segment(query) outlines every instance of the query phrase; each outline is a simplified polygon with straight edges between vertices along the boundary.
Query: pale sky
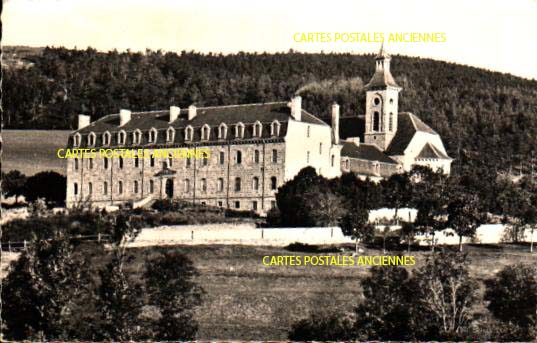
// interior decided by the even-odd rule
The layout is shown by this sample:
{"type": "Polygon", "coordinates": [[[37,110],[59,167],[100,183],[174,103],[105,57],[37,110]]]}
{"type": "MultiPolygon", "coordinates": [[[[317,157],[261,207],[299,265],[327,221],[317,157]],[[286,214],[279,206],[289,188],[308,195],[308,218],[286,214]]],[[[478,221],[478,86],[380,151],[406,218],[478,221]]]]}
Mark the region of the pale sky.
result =
{"type": "Polygon", "coordinates": [[[385,45],[390,53],[424,57],[470,65],[530,78],[537,79],[537,0],[398,0],[332,0],[328,1],[296,0],[249,1],[231,0],[45,0],[4,0],[2,45],[55,46],[85,48],[89,46],[102,50],[130,50],[160,49],[166,51],[193,50],[203,52],[265,51],[269,52],[294,50],[308,52],[336,52],[369,53],[378,51],[379,43],[296,43],[292,36],[298,32],[362,32],[366,33],[383,32],[446,32],[446,43],[391,43],[385,45]]]}

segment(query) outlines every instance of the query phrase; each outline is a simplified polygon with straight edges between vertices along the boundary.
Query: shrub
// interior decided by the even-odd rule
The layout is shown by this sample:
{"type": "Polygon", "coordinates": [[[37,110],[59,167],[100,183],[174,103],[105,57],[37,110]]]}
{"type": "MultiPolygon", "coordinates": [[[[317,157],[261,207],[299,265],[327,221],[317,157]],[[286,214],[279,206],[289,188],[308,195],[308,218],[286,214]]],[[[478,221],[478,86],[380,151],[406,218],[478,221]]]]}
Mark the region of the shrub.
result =
{"type": "Polygon", "coordinates": [[[349,340],[353,338],[352,322],[338,314],[323,315],[317,314],[312,314],[309,318],[301,320],[293,324],[288,336],[289,339],[295,341],[340,341],[349,340]]]}

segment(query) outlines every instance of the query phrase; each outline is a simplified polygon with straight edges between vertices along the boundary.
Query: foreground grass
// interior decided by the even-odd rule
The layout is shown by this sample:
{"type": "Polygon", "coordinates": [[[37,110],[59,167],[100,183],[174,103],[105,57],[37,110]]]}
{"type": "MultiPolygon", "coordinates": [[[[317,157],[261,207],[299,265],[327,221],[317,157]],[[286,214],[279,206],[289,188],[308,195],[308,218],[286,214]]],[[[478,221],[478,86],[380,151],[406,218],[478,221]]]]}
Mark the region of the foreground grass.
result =
{"type": "MultiPolygon", "coordinates": [[[[283,340],[287,338],[287,333],[293,322],[306,317],[313,312],[327,313],[336,311],[340,313],[352,312],[353,308],[361,301],[360,279],[367,275],[369,267],[303,266],[271,267],[262,265],[262,257],[268,255],[306,255],[276,247],[230,246],[214,245],[216,246],[186,246],[134,248],[130,249],[135,258],[129,269],[136,275],[142,270],[144,258],[165,250],[177,250],[189,256],[200,273],[196,281],[205,288],[206,293],[204,303],[197,311],[197,319],[200,324],[200,329],[198,335],[199,339],[219,339],[252,340],[256,339],[283,340]]],[[[516,245],[473,246],[469,245],[465,247],[471,259],[471,276],[482,281],[492,276],[506,265],[518,263],[537,263],[537,254],[530,255],[526,246],[516,245]]],[[[421,266],[430,254],[428,251],[412,252],[416,259],[417,265],[408,269],[421,266]]],[[[383,254],[378,249],[369,249],[363,254],[372,255],[383,254]]],[[[345,254],[352,253],[352,247],[347,245],[345,254]]],[[[482,305],[475,310],[480,312],[484,309],[482,305]]]]}

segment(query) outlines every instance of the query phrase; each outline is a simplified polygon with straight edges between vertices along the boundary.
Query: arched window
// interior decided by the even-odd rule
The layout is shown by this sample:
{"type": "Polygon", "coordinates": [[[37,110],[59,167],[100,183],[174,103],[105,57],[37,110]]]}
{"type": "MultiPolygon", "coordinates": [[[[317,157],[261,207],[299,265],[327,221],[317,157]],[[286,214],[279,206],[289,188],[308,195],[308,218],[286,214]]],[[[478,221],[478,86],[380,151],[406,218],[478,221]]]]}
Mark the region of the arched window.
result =
{"type": "Polygon", "coordinates": [[[138,192],[138,188],[139,186],[138,181],[135,180],[133,184],[133,190],[136,195],[138,192]]]}
{"type": "Polygon", "coordinates": [[[227,135],[227,125],[225,123],[221,123],[219,126],[218,133],[218,138],[221,139],[226,139],[227,135]]]}
{"type": "Polygon", "coordinates": [[[126,140],[126,132],[124,130],[120,130],[122,131],[118,132],[118,144],[125,144],[126,140]]]}
{"type": "Polygon", "coordinates": [[[91,132],[88,136],[87,140],[88,144],[89,147],[93,147],[95,144],[96,140],[96,136],[94,132],[91,132]]]}
{"type": "Polygon", "coordinates": [[[393,131],[394,117],[393,113],[390,113],[389,118],[389,130],[390,132],[393,131]]]}
{"type": "Polygon", "coordinates": [[[78,170],[79,166],[79,162],[78,158],[75,158],[74,161],[74,169],[77,170],[78,170]]]}
{"type": "Polygon", "coordinates": [[[201,181],[201,190],[204,192],[208,191],[207,190],[207,180],[204,178],[202,178],[201,181]]]}
{"type": "Polygon", "coordinates": [[[121,194],[123,193],[123,183],[122,181],[118,181],[118,193],[121,194]]]}
{"type": "Polygon", "coordinates": [[[151,154],[150,159],[150,167],[154,167],[155,165],[155,158],[153,154],[151,154]]]}
{"type": "Polygon", "coordinates": [[[241,164],[242,162],[242,153],[241,151],[237,151],[236,154],[236,164],[241,164]]]}
{"type": "Polygon", "coordinates": [[[169,143],[174,142],[175,136],[175,129],[173,127],[169,127],[166,132],[166,142],[169,143]]]}
{"type": "Polygon", "coordinates": [[[118,160],[119,162],[119,168],[122,169],[123,169],[124,165],[124,161],[123,157],[120,156],[118,160]]]}
{"type": "Polygon", "coordinates": [[[105,182],[103,182],[103,195],[107,195],[108,191],[108,184],[105,180],[105,182]]]}
{"type": "Polygon", "coordinates": [[[331,155],[331,167],[334,167],[335,163],[335,155],[331,155]]]}
{"type": "Polygon", "coordinates": [[[252,186],[255,191],[259,190],[259,179],[258,177],[254,177],[253,180],[253,186],[252,186]]]}
{"type": "Polygon", "coordinates": [[[89,169],[93,169],[93,158],[90,158],[88,162],[89,164],[89,169]]]}
{"type": "Polygon", "coordinates": [[[157,140],[157,136],[158,132],[155,128],[151,128],[148,133],[148,142],[151,143],[155,143],[157,140]]]}
{"type": "Polygon", "coordinates": [[[190,181],[189,179],[185,179],[184,184],[184,189],[185,193],[189,193],[190,191],[190,181]]]}
{"type": "Polygon", "coordinates": [[[93,187],[92,183],[90,181],[88,184],[88,195],[92,196],[90,195],[92,195],[93,187]]]}
{"type": "Polygon", "coordinates": [[[141,144],[141,142],[142,132],[138,129],[136,129],[133,133],[133,144],[141,144]]]}
{"type": "Polygon", "coordinates": [[[219,161],[221,165],[225,164],[225,154],[222,150],[219,154],[219,161]]]}
{"type": "Polygon", "coordinates": [[[261,137],[262,133],[262,126],[261,122],[257,121],[256,121],[253,126],[253,137],[261,137]]]}
{"type": "Polygon", "coordinates": [[[110,145],[111,137],[111,136],[110,132],[107,131],[103,133],[102,137],[103,141],[103,145],[106,146],[110,145]]]}
{"type": "Polygon", "coordinates": [[[222,192],[224,188],[224,182],[223,178],[219,178],[217,181],[217,188],[218,192],[222,192]]]}
{"type": "Polygon", "coordinates": [[[254,153],[254,163],[258,164],[260,161],[260,154],[259,150],[255,150],[254,153]]]}
{"type": "Polygon", "coordinates": [[[378,132],[380,129],[380,113],[377,111],[375,111],[373,115],[373,126],[372,130],[378,132]]]}
{"type": "Polygon", "coordinates": [[[272,178],[271,176],[271,188],[272,190],[276,190],[277,188],[277,179],[274,175],[272,178]]]}
{"type": "Polygon", "coordinates": [[[236,124],[235,127],[235,138],[243,138],[244,136],[244,124],[240,122],[241,123],[236,124]]]}
{"type": "Polygon", "coordinates": [[[109,158],[105,157],[104,159],[103,157],[103,165],[104,169],[108,169],[109,165],[109,158]]]}
{"type": "Polygon", "coordinates": [[[78,133],[76,133],[73,137],[73,146],[76,147],[80,146],[81,140],[81,135],[78,133]]]}
{"type": "Polygon", "coordinates": [[[172,167],[173,163],[173,153],[170,153],[168,159],[168,167],[172,167]]]}
{"type": "Polygon", "coordinates": [[[155,181],[151,180],[149,182],[149,193],[153,193],[154,191],[154,182],[155,181]]]}
{"type": "Polygon", "coordinates": [[[138,156],[134,156],[134,167],[137,168],[139,167],[139,158],[138,156]]]}
{"type": "Polygon", "coordinates": [[[185,132],[185,141],[189,141],[193,140],[193,127],[189,125],[189,126],[186,127],[185,132]]]}
{"type": "Polygon", "coordinates": [[[78,195],[78,184],[75,182],[73,185],[73,191],[74,195],[78,195]]]}
{"type": "Polygon", "coordinates": [[[202,140],[209,140],[210,138],[210,129],[209,125],[206,124],[202,127],[201,132],[202,140]]]}
{"type": "Polygon", "coordinates": [[[202,159],[203,163],[202,162],[203,166],[207,166],[208,164],[209,158],[204,158],[202,159]]]}
{"type": "Polygon", "coordinates": [[[235,191],[238,192],[241,190],[241,180],[238,176],[236,179],[235,177],[235,191]]]}
{"type": "Polygon", "coordinates": [[[279,121],[275,120],[271,123],[271,136],[279,136],[280,132],[280,129],[281,125],[279,121]]]}

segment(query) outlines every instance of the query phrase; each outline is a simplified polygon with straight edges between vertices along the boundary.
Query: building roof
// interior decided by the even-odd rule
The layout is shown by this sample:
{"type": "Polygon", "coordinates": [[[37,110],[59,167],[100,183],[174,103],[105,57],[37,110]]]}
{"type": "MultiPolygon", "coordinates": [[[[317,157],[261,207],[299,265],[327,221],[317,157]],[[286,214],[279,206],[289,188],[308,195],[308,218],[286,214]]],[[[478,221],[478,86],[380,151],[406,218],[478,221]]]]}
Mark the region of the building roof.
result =
{"type": "Polygon", "coordinates": [[[399,87],[396,83],[394,79],[389,70],[379,70],[377,69],[368,84],[365,85],[364,89],[384,88],[388,86],[397,87],[399,87]]]}
{"type": "MultiPolygon", "coordinates": [[[[178,118],[169,124],[169,110],[141,112],[132,112],[130,121],[119,127],[119,114],[111,114],[103,117],[93,122],[88,126],[72,133],[79,132],[82,136],[80,147],[87,147],[87,135],[94,131],[96,135],[96,147],[102,146],[103,133],[108,132],[112,133],[110,146],[118,146],[117,133],[123,130],[127,133],[127,142],[121,146],[132,146],[133,138],[131,133],[139,129],[143,133],[140,146],[185,143],[185,128],[190,125],[194,128],[193,142],[199,142],[201,138],[201,129],[206,123],[210,128],[210,139],[204,142],[218,141],[218,128],[223,122],[228,128],[226,140],[232,141],[236,140],[233,129],[237,123],[243,123],[245,127],[243,139],[260,138],[280,138],[286,135],[288,122],[291,117],[290,109],[286,102],[207,107],[200,107],[196,109],[197,115],[191,120],[187,120],[188,109],[181,109],[178,118]],[[280,124],[280,134],[272,137],[270,125],[276,119],[280,124]],[[173,143],[166,142],[166,130],[172,126],[175,130],[175,138],[173,143]],[[262,132],[261,137],[253,137],[253,126],[258,120],[262,125],[262,132]],[[149,144],[148,139],[148,132],[153,128],[157,130],[157,142],[149,144]]],[[[328,125],[303,109],[300,117],[302,122],[321,125],[328,125]]]]}
{"type": "Polygon", "coordinates": [[[416,116],[411,113],[407,112],[403,112],[398,114],[397,129],[396,134],[392,140],[386,151],[387,155],[403,155],[405,150],[414,136],[416,132],[424,132],[436,135],[438,135],[436,132],[424,123],[416,116]]]}
{"type": "Polygon", "coordinates": [[[341,151],[341,156],[344,157],[354,158],[363,160],[376,161],[383,163],[394,164],[398,163],[382,152],[376,145],[359,143],[358,145],[352,142],[344,142],[343,147],[341,151]]]}
{"type": "Polygon", "coordinates": [[[428,142],[427,142],[417,156],[416,159],[450,159],[450,158],[428,142]]]}

